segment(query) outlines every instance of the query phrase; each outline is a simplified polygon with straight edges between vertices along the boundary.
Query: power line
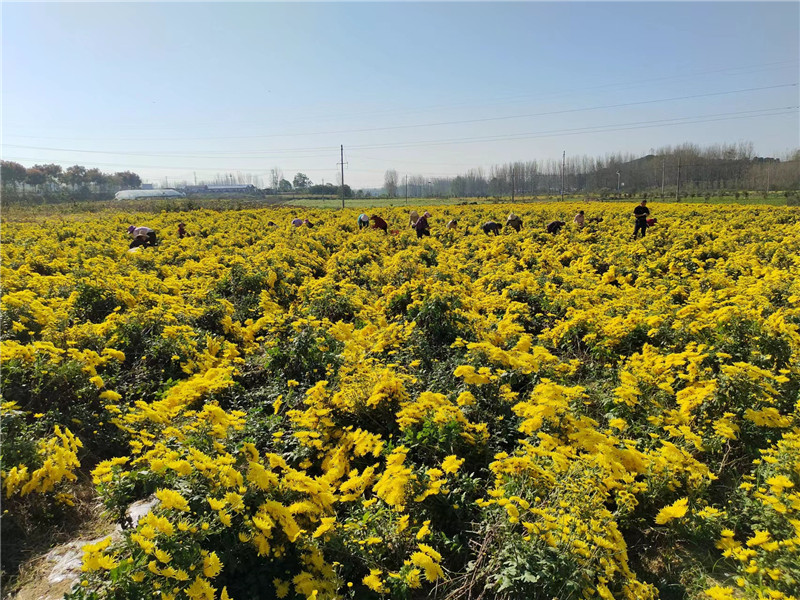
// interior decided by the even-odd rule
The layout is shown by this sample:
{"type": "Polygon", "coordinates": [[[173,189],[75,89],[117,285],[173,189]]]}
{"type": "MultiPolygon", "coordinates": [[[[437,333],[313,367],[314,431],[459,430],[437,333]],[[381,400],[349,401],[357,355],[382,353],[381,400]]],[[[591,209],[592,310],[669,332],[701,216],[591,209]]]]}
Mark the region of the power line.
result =
{"type": "Polygon", "coordinates": [[[560,130],[553,130],[542,132],[530,132],[518,134],[465,138],[454,138],[443,140],[433,140],[418,142],[364,145],[351,147],[357,149],[400,148],[443,145],[489,141],[503,141],[521,139],[532,139],[540,137],[552,137],[562,135],[574,135],[584,133],[611,132],[642,128],[710,122],[762,116],[769,116],[796,115],[796,111],[800,106],[792,106],[756,110],[693,116],[618,124],[560,130]]]}
{"type": "MultiPolygon", "coordinates": [[[[329,150],[331,147],[318,147],[249,151],[249,155],[238,152],[226,153],[206,154],[202,153],[186,154],[177,154],[169,152],[139,152],[96,150],[86,150],[71,148],[62,148],[9,144],[2,145],[11,148],[16,148],[98,154],[109,154],[123,156],[161,156],[175,158],[258,158],[262,155],[278,155],[282,156],[288,153],[297,152],[329,150]]],[[[656,100],[645,101],[579,109],[569,109],[532,114],[526,116],[543,116],[629,106],[709,96],[716,96],[742,92],[783,87],[797,87],[797,83],[761,88],[752,88],[727,92],[721,92],[656,100]]],[[[465,121],[442,122],[437,125],[459,124],[519,118],[523,115],[518,116],[498,117],[465,121]]],[[[402,128],[434,126],[438,124],[405,126],[354,130],[360,132],[388,130],[402,128]]],[[[354,148],[377,147],[381,146],[362,146],[353,146],[354,148]]],[[[309,155],[301,158],[314,158],[309,155]]],[[[324,156],[319,154],[318,158],[324,156]]]]}
{"type": "MultiPolygon", "coordinates": [[[[270,171],[259,168],[247,167],[207,167],[189,166],[181,165],[177,166],[161,165],[148,165],[124,163],[94,162],[90,163],[94,166],[125,168],[167,170],[182,170],[187,172],[198,171],[203,171],[207,172],[214,171],[224,172],[237,171],[244,171],[255,174],[262,173],[266,176],[270,171]]],[[[294,171],[301,172],[330,172],[331,168],[321,168],[285,167],[284,169],[288,172],[294,171]]],[[[40,161],[42,157],[33,157],[14,155],[4,156],[4,160],[25,161],[40,161]]],[[[347,169],[355,173],[382,173],[385,171],[378,169],[347,169]]],[[[51,159],[59,163],[67,163],[73,161],[69,160],[51,159]]]]}
{"type": "MultiPolygon", "coordinates": [[[[589,107],[513,115],[417,124],[389,126],[343,130],[320,131],[314,132],[297,132],[270,134],[234,136],[188,137],[180,138],[116,138],[121,141],[190,141],[213,140],[258,139],[285,137],[293,137],[327,135],[337,135],[351,133],[359,133],[462,124],[518,119],[606,109],[627,107],[641,105],[735,94],[798,86],[797,82],[787,84],[739,89],[722,92],[715,92],[674,97],[660,99],[602,105],[589,107]]],[[[6,137],[42,139],[53,139],[78,140],[91,141],[99,138],[74,138],[37,136],[10,134],[6,133],[6,137]]],[[[110,142],[112,138],[103,138],[110,142]]]]}
{"type": "MultiPolygon", "coordinates": [[[[791,106],[747,111],[729,112],[626,123],[622,123],[580,128],[521,133],[517,134],[426,141],[406,143],[394,143],[352,146],[357,149],[401,148],[486,142],[503,141],[544,137],[553,137],[586,133],[604,133],[629,130],[741,119],[774,116],[796,115],[799,106],[791,106]]],[[[238,170],[227,167],[204,168],[200,167],[180,166],[169,167],[165,166],[127,165],[132,168],[174,169],[219,170],[238,170]]],[[[101,153],[113,155],[118,155],[122,153],[51,148],[46,149],[56,151],[101,153]]],[[[18,157],[9,157],[18,160],[44,160],[40,158],[18,157]]],[[[353,172],[383,172],[379,170],[359,169],[353,172]]],[[[233,158],[242,158],[261,159],[261,156],[241,156],[233,158]]],[[[106,162],[104,166],[127,166],[106,162]]],[[[326,171],[329,169],[305,169],[311,171],[326,171]]],[[[31,149],[45,149],[25,146],[16,146],[31,149]]],[[[137,156],[155,156],[153,155],[136,153],[137,156]]],[[[188,158],[220,158],[218,157],[195,157],[188,158]]],[[[104,163],[95,163],[102,166],[104,163]]]]}

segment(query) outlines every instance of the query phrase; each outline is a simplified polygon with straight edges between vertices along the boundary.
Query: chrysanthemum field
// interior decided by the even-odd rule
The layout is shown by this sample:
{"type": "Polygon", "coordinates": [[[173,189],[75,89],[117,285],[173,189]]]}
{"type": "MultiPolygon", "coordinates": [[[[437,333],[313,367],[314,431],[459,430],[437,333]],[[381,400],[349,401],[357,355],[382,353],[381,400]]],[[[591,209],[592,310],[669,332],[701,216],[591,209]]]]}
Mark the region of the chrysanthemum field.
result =
{"type": "Polygon", "coordinates": [[[293,212],[288,209],[131,213],[125,211],[5,218],[2,230],[2,480],[4,538],[72,511],[74,486],[90,477],[111,521],[122,520],[128,504],[154,495],[160,502],[118,539],[84,547],[84,576],[70,596],[75,599],[351,598],[664,599],[798,598],[800,586],[800,212],[789,207],[651,204],[657,223],[642,240],[631,240],[633,202],[446,206],[432,208],[432,237],[416,238],[403,208],[380,211],[395,233],[356,229],[358,210],[293,212]],[[131,224],[155,228],[161,245],[129,253],[126,229],[131,224]],[[523,218],[523,231],[488,237],[478,227],[490,218],[503,222],[511,210],[523,218]],[[580,229],[570,221],[580,207],[603,220],[580,229]],[[555,236],[543,226],[559,216],[569,223],[555,236]],[[309,217],[314,228],[289,226],[293,216],[309,217]],[[458,218],[459,230],[445,231],[449,219],[458,218]],[[180,220],[191,236],[177,239],[180,220]]]}

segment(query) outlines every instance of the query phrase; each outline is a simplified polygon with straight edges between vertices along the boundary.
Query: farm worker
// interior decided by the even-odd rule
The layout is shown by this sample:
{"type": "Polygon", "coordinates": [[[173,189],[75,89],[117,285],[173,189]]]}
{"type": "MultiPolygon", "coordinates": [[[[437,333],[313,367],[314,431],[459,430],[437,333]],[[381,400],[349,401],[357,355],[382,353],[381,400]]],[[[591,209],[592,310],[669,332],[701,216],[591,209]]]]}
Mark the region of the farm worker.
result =
{"type": "Polygon", "coordinates": [[[561,228],[566,224],[564,221],[560,221],[556,220],[548,224],[546,228],[547,232],[554,235],[558,233],[561,228]]]}
{"type": "Polygon", "coordinates": [[[453,219],[448,222],[446,226],[446,229],[451,230],[456,230],[458,226],[457,220],[453,219]]]}
{"type": "Polygon", "coordinates": [[[498,237],[501,227],[499,223],[492,221],[487,221],[482,227],[483,232],[487,235],[493,233],[498,237]]]}
{"type": "Polygon", "coordinates": [[[292,220],[291,223],[294,227],[298,227],[302,226],[304,222],[303,220],[299,218],[296,218],[292,220]]]}
{"type": "Polygon", "coordinates": [[[580,210],[575,216],[573,220],[573,222],[582,228],[585,224],[585,220],[584,211],[580,210]]]}
{"type": "Polygon", "coordinates": [[[185,227],[185,223],[181,222],[178,225],[178,235],[180,239],[183,239],[187,234],[185,227]]]}
{"type": "Polygon", "coordinates": [[[373,222],[373,228],[381,229],[386,233],[388,233],[388,225],[386,221],[379,216],[375,215],[372,215],[371,219],[373,222]]]}
{"type": "Polygon", "coordinates": [[[134,248],[141,246],[143,247],[156,246],[157,244],[157,240],[155,231],[147,227],[138,227],[131,225],[128,229],[128,234],[132,236],[133,239],[129,247],[134,248]]]}
{"type": "Polygon", "coordinates": [[[657,219],[655,218],[649,218],[651,219],[646,219],[646,223],[648,227],[650,227],[657,223],[657,219]]]}
{"type": "Polygon", "coordinates": [[[417,237],[421,238],[426,235],[430,237],[430,227],[427,219],[431,217],[429,212],[425,211],[425,212],[416,222],[413,226],[416,231],[417,237]]]}
{"type": "Polygon", "coordinates": [[[412,210],[410,213],[410,217],[409,226],[412,228],[414,228],[420,217],[416,210],[412,210]]]}
{"type": "Polygon", "coordinates": [[[363,213],[358,216],[358,225],[359,229],[362,229],[369,226],[369,217],[365,214],[363,213]]]}
{"type": "Polygon", "coordinates": [[[510,213],[507,218],[507,220],[505,225],[514,228],[518,232],[520,231],[523,225],[522,221],[519,216],[513,213],[510,213]]]}
{"type": "Polygon", "coordinates": [[[640,229],[642,233],[642,237],[644,237],[648,226],[647,219],[650,213],[650,212],[646,205],[648,201],[642,200],[641,204],[634,209],[633,214],[635,218],[635,226],[633,236],[635,240],[640,229]]]}
{"type": "Polygon", "coordinates": [[[308,219],[304,219],[302,223],[306,225],[308,228],[312,228],[313,226],[313,225],[308,219]]]}

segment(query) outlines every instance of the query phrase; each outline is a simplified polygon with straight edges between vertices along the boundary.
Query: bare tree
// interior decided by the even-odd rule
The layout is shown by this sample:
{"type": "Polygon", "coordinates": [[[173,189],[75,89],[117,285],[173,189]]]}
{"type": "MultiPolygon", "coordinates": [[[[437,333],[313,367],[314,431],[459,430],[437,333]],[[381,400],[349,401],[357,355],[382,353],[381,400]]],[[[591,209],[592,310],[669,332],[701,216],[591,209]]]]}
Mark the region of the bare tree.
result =
{"type": "Polygon", "coordinates": [[[398,181],[398,173],[392,169],[385,172],[385,178],[384,187],[388,196],[391,197],[397,197],[398,181]]]}
{"type": "Polygon", "coordinates": [[[274,167],[276,168],[271,169],[271,185],[272,189],[277,191],[279,189],[280,183],[283,178],[283,173],[280,168],[274,167]]]}

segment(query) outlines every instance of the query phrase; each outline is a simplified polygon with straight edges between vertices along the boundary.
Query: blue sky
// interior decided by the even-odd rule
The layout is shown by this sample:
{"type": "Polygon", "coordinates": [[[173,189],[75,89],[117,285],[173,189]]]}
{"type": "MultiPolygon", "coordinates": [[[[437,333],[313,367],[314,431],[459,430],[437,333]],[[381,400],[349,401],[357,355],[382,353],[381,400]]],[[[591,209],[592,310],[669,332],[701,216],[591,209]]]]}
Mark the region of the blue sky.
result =
{"type": "Polygon", "coordinates": [[[752,142],[759,155],[779,155],[800,146],[800,2],[446,3],[2,3],[2,157],[29,166],[38,163],[80,164],[109,172],[131,169],[153,182],[207,180],[221,173],[253,173],[266,185],[269,169],[280,168],[288,180],[302,170],[316,183],[336,181],[340,143],[345,146],[345,182],[356,187],[381,187],[385,169],[436,178],[514,160],[558,160],[562,154],[600,156],[614,151],[641,154],[665,145],[752,142]]]}

